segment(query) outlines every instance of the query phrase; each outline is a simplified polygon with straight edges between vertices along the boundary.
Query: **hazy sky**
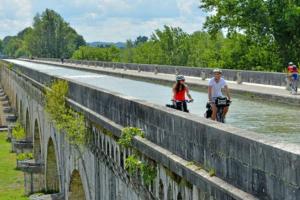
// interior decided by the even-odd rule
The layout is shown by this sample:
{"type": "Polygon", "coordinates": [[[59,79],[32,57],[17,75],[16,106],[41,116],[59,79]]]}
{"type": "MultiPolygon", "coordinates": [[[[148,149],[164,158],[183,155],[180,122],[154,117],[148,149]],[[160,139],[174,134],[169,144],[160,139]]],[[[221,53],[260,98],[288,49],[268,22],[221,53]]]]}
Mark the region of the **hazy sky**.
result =
{"type": "Polygon", "coordinates": [[[205,19],[205,14],[198,8],[201,0],[0,0],[0,38],[10,35],[16,35],[18,32],[26,27],[31,26],[34,15],[42,12],[47,8],[53,9],[57,12],[80,34],[89,42],[94,41],[109,41],[113,42],[122,41],[126,41],[126,39],[134,39],[140,35],[150,36],[155,29],[164,27],[163,25],[177,26],[181,27],[185,31],[189,33],[200,30],[205,19]]]}

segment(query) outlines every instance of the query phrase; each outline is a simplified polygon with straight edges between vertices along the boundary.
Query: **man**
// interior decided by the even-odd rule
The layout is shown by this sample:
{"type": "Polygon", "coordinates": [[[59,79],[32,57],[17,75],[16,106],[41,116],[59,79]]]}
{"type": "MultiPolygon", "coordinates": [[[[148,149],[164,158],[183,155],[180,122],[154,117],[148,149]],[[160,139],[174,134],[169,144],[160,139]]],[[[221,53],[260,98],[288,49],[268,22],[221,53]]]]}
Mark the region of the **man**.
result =
{"type": "MultiPolygon", "coordinates": [[[[231,99],[230,96],[228,86],[225,80],[221,77],[222,75],[222,71],[219,69],[215,69],[213,70],[214,76],[212,79],[210,79],[208,86],[208,98],[212,108],[212,114],[211,118],[212,120],[216,120],[217,108],[215,104],[215,101],[217,97],[223,96],[222,91],[223,88],[229,101],[231,99]]],[[[223,112],[224,119],[228,111],[229,106],[225,106],[223,112]]]]}

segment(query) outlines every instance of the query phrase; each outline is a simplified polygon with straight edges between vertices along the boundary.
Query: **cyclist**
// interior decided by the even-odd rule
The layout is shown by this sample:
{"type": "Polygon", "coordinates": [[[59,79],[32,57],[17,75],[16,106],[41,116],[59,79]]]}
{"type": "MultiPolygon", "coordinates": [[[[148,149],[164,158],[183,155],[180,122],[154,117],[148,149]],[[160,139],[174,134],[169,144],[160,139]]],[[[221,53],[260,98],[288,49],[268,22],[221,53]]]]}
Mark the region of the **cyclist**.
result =
{"type": "Polygon", "coordinates": [[[293,62],[289,62],[288,64],[287,71],[287,78],[289,86],[291,87],[292,78],[293,70],[293,64],[294,66],[293,62]]]}
{"type": "Polygon", "coordinates": [[[173,99],[172,99],[177,110],[181,110],[185,112],[189,112],[187,108],[187,102],[186,95],[192,103],[193,99],[190,94],[188,86],[185,83],[185,77],[182,75],[177,75],[176,78],[176,82],[173,86],[173,90],[172,88],[173,94],[173,99]]]}
{"type": "Polygon", "coordinates": [[[291,92],[294,96],[297,92],[298,78],[298,69],[296,65],[293,65],[291,77],[291,92]]]}
{"type": "MultiPolygon", "coordinates": [[[[230,96],[228,86],[226,81],[221,77],[222,75],[222,71],[219,69],[214,69],[213,71],[214,77],[210,79],[209,83],[208,84],[208,98],[210,105],[211,103],[212,111],[211,119],[216,121],[217,108],[215,104],[215,101],[217,97],[223,96],[222,91],[223,88],[229,101],[231,99],[230,96]]],[[[225,117],[228,111],[228,106],[225,106],[223,112],[223,117],[225,120],[225,117]]]]}

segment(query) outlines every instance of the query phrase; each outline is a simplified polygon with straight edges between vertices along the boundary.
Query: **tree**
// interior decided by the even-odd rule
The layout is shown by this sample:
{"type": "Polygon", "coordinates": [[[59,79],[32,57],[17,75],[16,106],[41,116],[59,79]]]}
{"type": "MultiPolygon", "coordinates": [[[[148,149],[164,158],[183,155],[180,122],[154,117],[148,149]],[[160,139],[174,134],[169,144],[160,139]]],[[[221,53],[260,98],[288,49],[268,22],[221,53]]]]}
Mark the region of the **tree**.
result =
{"type": "Polygon", "coordinates": [[[152,35],[151,39],[155,42],[159,44],[161,48],[164,53],[164,64],[173,65],[185,65],[187,62],[188,54],[190,53],[186,50],[190,49],[185,45],[188,45],[188,34],[184,32],[183,32],[181,28],[176,28],[165,26],[164,25],[164,30],[156,30],[154,34],[152,35]]]}
{"type": "Polygon", "coordinates": [[[3,42],[0,38],[0,53],[2,53],[3,49],[3,42]]]}
{"type": "Polygon", "coordinates": [[[137,46],[140,44],[142,44],[148,41],[148,37],[144,36],[138,36],[134,42],[134,45],[137,46]]]}
{"type": "Polygon", "coordinates": [[[216,33],[222,29],[226,29],[230,35],[237,32],[244,33],[251,41],[257,43],[260,47],[264,44],[277,50],[283,63],[284,64],[290,60],[299,62],[298,56],[300,52],[300,30],[299,26],[300,20],[300,2],[293,0],[286,1],[266,0],[247,0],[243,1],[235,0],[203,0],[200,7],[207,11],[215,11],[215,14],[208,17],[205,23],[205,28],[211,33],[216,33]]]}
{"type": "Polygon", "coordinates": [[[22,44],[22,40],[16,37],[11,37],[10,39],[6,41],[6,45],[5,45],[3,50],[4,54],[10,57],[15,57],[15,53],[16,53],[18,49],[22,48],[23,42],[22,44]]]}
{"type": "Polygon", "coordinates": [[[33,29],[32,34],[28,35],[25,38],[26,43],[30,52],[35,56],[42,57],[53,57],[57,58],[64,57],[70,57],[76,49],[85,44],[83,37],[77,34],[75,30],[70,27],[68,23],[66,23],[60,15],[54,11],[47,8],[41,15],[37,14],[34,18],[33,29]]]}

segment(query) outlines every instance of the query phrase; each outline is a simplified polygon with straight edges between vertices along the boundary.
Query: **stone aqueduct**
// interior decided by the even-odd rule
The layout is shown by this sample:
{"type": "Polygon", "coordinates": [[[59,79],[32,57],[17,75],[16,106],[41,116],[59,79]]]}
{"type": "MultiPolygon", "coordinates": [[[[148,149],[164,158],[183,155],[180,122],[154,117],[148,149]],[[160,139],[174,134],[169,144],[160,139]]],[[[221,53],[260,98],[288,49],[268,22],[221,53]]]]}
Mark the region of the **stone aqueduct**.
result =
{"type": "Polygon", "coordinates": [[[25,186],[28,193],[36,192],[42,190],[56,194],[57,199],[86,200],[131,199],[154,199],[173,200],[188,199],[192,200],[213,199],[223,200],[244,199],[285,199],[296,200],[300,198],[299,183],[300,178],[299,149],[293,152],[289,148],[258,142],[262,138],[254,133],[247,132],[247,137],[242,136],[239,129],[228,127],[193,116],[186,115],[162,107],[156,108],[151,104],[127,97],[74,82],[69,82],[69,97],[68,102],[70,106],[85,114],[87,121],[89,142],[83,147],[78,147],[70,144],[63,133],[58,133],[44,110],[44,95],[45,87],[53,80],[52,76],[16,65],[11,70],[2,62],[0,79],[2,87],[7,96],[19,119],[26,129],[26,140],[32,143],[33,161],[21,164],[25,175],[25,186]],[[146,138],[134,137],[133,146],[140,152],[142,158],[156,165],[157,175],[149,186],[143,184],[140,177],[131,176],[125,169],[125,159],[132,153],[132,149],[120,147],[117,140],[121,133],[121,129],[126,126],[134,126],[142,128],[146,133],[146,138]],[[208,168],[215,169],[215,176],[209,176],[208,168]]]}

